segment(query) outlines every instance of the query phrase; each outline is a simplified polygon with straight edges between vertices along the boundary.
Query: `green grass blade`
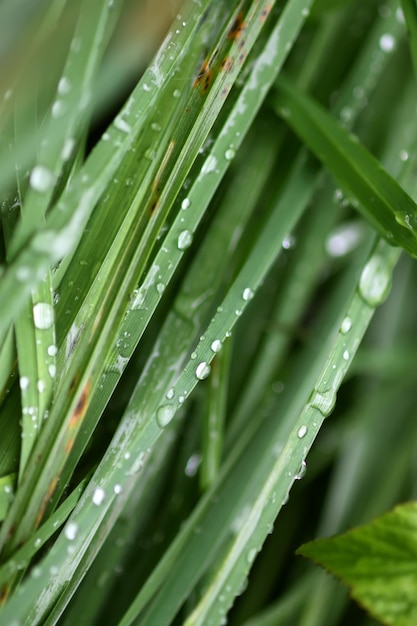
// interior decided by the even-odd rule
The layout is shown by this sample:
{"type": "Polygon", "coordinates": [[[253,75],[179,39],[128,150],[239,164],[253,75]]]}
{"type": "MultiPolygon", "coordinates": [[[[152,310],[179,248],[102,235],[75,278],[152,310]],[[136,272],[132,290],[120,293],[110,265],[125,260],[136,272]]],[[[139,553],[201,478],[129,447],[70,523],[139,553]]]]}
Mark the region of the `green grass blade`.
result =
{"type": "Polygon", "coordinates": [[[301,93],[290,83],[281,77],[278,82],[278,91],[274,101],[275,109],[307,143],[310,148],[336,178],[343,189],[358,202],[357,207],[371,224],[391,243],[402,247],[413,256],[417,254],[417,246],[414,223],[417,218],[417,207],[410,197],[382,167],[357,139],[346,132],[320,107],[301,93]]]}
{"type": "Polygon", "coordinates": [[[401,5],[403,13],[409,36],[410,42],[410,50],[414,71],[415,76],[417,76],[417,8],[415,2],[412,0],[401,0],[401,5]]]}

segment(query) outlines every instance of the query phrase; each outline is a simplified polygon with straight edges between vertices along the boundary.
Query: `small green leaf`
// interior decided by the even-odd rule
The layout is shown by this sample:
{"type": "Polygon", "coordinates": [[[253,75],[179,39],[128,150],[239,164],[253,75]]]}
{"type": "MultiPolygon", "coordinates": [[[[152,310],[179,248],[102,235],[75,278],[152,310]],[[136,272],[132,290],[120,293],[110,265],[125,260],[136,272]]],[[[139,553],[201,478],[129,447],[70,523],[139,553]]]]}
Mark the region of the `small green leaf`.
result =
{"type": "Polygon", "coordinates": [[[313,560],[336,576],[351,589],[352,597],[384,624],[392,626],[414,626],[417,622],[417,502],[411,502],[397,507],[366,525],[359,527],[333,538],[321,539],[302,545],[296,553],[313,560]]]}

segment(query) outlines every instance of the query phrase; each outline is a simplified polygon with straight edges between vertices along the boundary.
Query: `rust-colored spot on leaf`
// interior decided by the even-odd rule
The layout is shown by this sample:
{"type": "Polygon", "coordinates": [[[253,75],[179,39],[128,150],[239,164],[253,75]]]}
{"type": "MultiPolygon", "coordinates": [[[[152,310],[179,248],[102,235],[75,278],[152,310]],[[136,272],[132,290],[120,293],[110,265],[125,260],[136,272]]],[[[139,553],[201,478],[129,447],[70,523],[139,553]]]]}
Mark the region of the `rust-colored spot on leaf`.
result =
{"type": "Polygon", "coordinates": [[[8,598],[10,592],[10,588],[6,585],[0,589],[0,605],[3,605],[6,601],[8,598]]]}
{"type": "Polygon", "coordinates": [[[204,94],[208,91],[213,79],[214,73],[209,64],[207,58],[203,63],[195,79],[193,84],[193,88],[199,87],[202,93],[204,94]]]}
{"type": "Polygon", "coordinates": [[[49,485],[45,495],[43,499],[35,521],[35,528],[37,528],[43,519],[46,508],[55,490],[58,483],[59,477],[55,476],[49,485]]]}
{"type": "Polygon", "coordinates": [[[157,207],[159,200],[159,198],[156,198],[152,203],[150,208],[150,212],[152,216],[157,207]]]}
{"type": "Polygon", "coordinates": [[[225,72],[227,73],[231,71],[233,67],[233,62],[234,64],[233,58],[229,57],[225,57],[227,58],[224,58],[221,64],[221,69],[225,72]]]}
{"type": "Polygon", "coordinates": [[[265,22],[272,8],[272,4],[268,4],[263,10],[261,14],[261,21],[262,23],[265,22]]]}
{"type": "Polygon", "coordinates": [[[246,23],[244,21],[242,12],[239,12],[236,17],[231,27],[228,32],[227,39],[236,41],[241,37],[246,27],[246,23]]]}
{"type": "Polygon", "coordinates": [[[77,426],[84,416],[86,412],[90,395],[90,389],[91,387],[89,379],[84,387],[69,421],[69,428],[71,429],[77,426]]]}

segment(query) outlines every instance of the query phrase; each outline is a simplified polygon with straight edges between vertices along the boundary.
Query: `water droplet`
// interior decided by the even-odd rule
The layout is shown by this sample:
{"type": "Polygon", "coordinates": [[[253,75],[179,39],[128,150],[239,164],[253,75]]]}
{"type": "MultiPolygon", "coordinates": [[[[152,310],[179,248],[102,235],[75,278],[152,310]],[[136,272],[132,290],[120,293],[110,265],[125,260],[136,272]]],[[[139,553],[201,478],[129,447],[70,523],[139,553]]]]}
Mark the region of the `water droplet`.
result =
{"type": "Polygon", "coordinates": [[[245,288],[242,295],[244,301],[248,301],[252,299],[254,296],[254,292],[248,287],[249,288],[245,288]]]}
{"type": "Polygon", "coordinates": [[[396,46],[395,40],[392,34],[386,33],[380,37],[379,41],[379,45],[381,50],[388,53],[393,51],[395,48],[395,44],[396,46]]]}
{"type": "Polygon", "coordinates": [[[31,173],[30,178],[30,184],[33,189],[39,192],[45,192],[49,190],[54,184],[55,178],[52,172],[44,166],[39,165],[34,167],[31,173]]]}
{"type": "Polygon", "coordinates": [[[398,7],[395,14],[397,22],[401,24],[405,24],[405,19],[404,14],[401,7],[398,7]]]}
{"type": "Polygon", "coordinates": [[[57,354],[58,350],[56,345],[52,344],[49,347],[48,345],[47,351],[48,355],[53,357],[54,356],[57,354]]]}
{"type": "Polygon", "coordinates": [[[55,364],[50,364],[48,367],[48,372],[51,378],[55,378],[56,374],[56,368],[55,364]]]}
{"type": "Polygon", "coordinates": [[[236,153],[234,149],[230,148],[231,149],[226,150],[225,155],[226,160],[231,160],[235,157],[236,153]]]}
{"type": "Polygon", "coordinates": [[[359,283],[359,292],[365,302],[371,307],[375,307],[383,302],[388,295],[391,285],[391,273],[383,257],[374,254],[365,266],[362,272],[359,283]]]}
{"type": "Polygon", "coordinates": [[[66,77],[63,77],[59,80],[57,90],[58,94],[63,95],[69,93],[71,90],[71,84],[70,80],[66,77]]]}
{"type": "Polygon", "coordinates": [[[94,491],[92,498],[92,501],[94,505],[99,506],[103,503],[105,497],[105,493],[103,489],[99,487],[97,487],[94,491]]]}
{"type": "Polygon", "coordinates": [[[197,354],[195,351],[191,353],[190,357],[193,361],[194,360],[197,358],[197,354]]]}
{"type": "Polygon", "coordinates": [[[347,254],[357,246],[362,238],[363,232],[362,224],[358,222],[352,222],[343,224],[338,227],[330,234],[326,240],[325,247],[327,252],[330,256],[335,258],[343,256],[347,254]]]}
{"type": "Polygon", "coordinates": [[[287,250],[293,248],[295,244],[296,241],[294,236],[290,235],[288,235],[283,239],[282,244],[282,248],[287,250]]]}
{"type": "Polygon", "coordinates": [[[161,126],[157,123],[153,122],[151,125],[151,129],[155,131],[156,132],[160,132],[161,130],[161,126]]]}
{"type": "Polygon", "coordinates": [[[308,17],[310,13],[310,9],[308,7],[304,7],[306,8],[303,8],[301,12],[302,16],[307,17],[308,17]]]}
{"type": "Polygon", "coordinates": [[[186,199],[185,197],[181,204],[181,208],[184,210],[188,209],[190,207],[191,203],[189,198],[187,197],[186,199]]]}
{"type": "Polygon", "coordinates": [[[43,330],[51,327],[54,321],[54,312],[52,306],[48,303],[38,303],[33,306],[33,317],[36,328],[43,330]]]}
{"type": "Polygon", "coordinates": [[[173,399],[173,398],[175,394],[175,390],[173,387],[169,389],[166,394],[166,398],[170,400],[173,399]]]}
{"type": "Polygon", "coordinates": [[[122,486],[118,484],[115,484],[113,490],[116,495],[119,495],[122,491],[122,486]]]}
{"type": "Polygon", "coordinates": [[[160,428],[165,428],[171,421],[174,416],[177,408],[173,405],[163,405],[158,408],[156,415],[157,422],[160,428]]]}
{"type": "Polygon", "coordinates": [[[19,380],[19,384],[21,389],[24,390],[28,388],[29,384],[29,378],[25,376],[21,376],[19,380]]]}
{"type": "Polygon", "coordinates": [[[65,104],[60,100],[56,100],[53,104],[51,109],[52,117],[56,118],[61,117],[65,114],[66,108],[65,104]]]}
{"type": "Polygon", "coordinates": [[[127,133],[127,134],[131,132],[131,128],[129,124],[122,118],[120,117],[116,117],[114,121],[114,126],[119,130],[122,132],[127,133]]]}
{"type": "Polygon", "coordinates": [[[179,98],[181,94],[181,91],[179,89],[175,89],[173,93],[174,98],[179,98]]]}
{"type": "Polygon", "coordinates": [[[191,455],[186,464],[185,469],[185,473],[188,477],[192,477],[196,475],[198,469],[201,462],[201,455],[196,453],[196,454],[191,455]]]}
{"type": "Polygon", "coordinates": [[[249,551],[247,555],[247,561],[250,566],[254,561],[256,557],[257,553],[257,550],[254,548],[250,550],[249,551]]]}
{"type": "Polygon", "coordinates": [[[61,156],[64,161],[67,161],[72,155],[74,151],[76,143],[74,139],[72,138],[67,138],[64,143],[61,153],[61,156]]]}
{"type": "Polygon", "coordinates": [[[203,361],[197,366],[195,373],[197,379],[202,380],[206,379],[209,375],[211,370],[210,366],[207,362],[203,361]]]}
{"type": "Polygon", "coordinates": [[[348,316],[346,316],[343,320],[340,329],[341,334],[345,335],[346,334],[349,332],[352,326],[352,321],[350,317],[348,316]]]}
{"type": "Polygon", "coordinates": [[[45,382],[42,380],[38,380],[37,384],[37,388],[39,392],[39,393],[43,393],[45,391],[46,387],[45,382]]]}
{"type": "Polygon", "coordinates": [[[409,157],[409,153],[405,150],[401,150],[400,153],[400,159],[403,161],[407,161],[409,157]]]}
{"type": "Polygon", "coordinates": [[[350,357],[350,354],[348,350],[345,350],[342,355],[344,360],[348,361],[350,357]]]}
{"type": "Polygon", "coordinates": [[[404,227],[413,232],[417,230],[417,221],[416,217],[408,213],[401,211],[395,212],[395,218],[398,224],[404,227]]]}
{"type": "Polygon", "coordinates": [[[328,417],[332,411],[335,405],[336,401],[336,394],[332,389],[322,392],[315,390],[310,400],[310,405],[314,408],[318,410],[324,417],[328,417]]]}
{"type": "Polygon", "coordinates": [[[65,526],[64,533],[67,539],[71,541],[75,539],[78,532],[78,526],[75,522],[70,522],[65,526]]]}
{"type": "Polygon", "coordinates": [[[350,122],[354,116],[354,112],[352,108],[347,106],[343,107],[340,113],[341,120],[345,122],[350,122]]]}
{"type": "Polygon", "coordinates": [[[156,288],[158,292],[160,295],[164,292],[165,288],[165,284],[161,282],[160,282],[156,284],[156,288]]]}
{"type": "Polygon", "coordinates": [[[215,170],[217,166],[217,158],[212,155],[208,155],[201,169],[201,175],[205,175],[215,170]]]}
{"type": "Polygon", "coordinates": [[[187,249],[191,245],[192,241],[192,235],[190,231],[189,230],[185,230],[180,233],[180,234],[178,238],[178,249],[183,250],[187,249]]]}
{"type": "Polygon", "coordinates": [[[302,425],[298,430],[297,435],[300,439],[304,438],[308,431],[308,429],[306,425],[302,425]]]}
{"type": "Polygon", "coordinates": [[[304,476],[306,472],[306,468],[307,466],[306,461],[303,460],[298,471],[294,477],[294,480],[301,480],[304,476]]]}
{"type": "Polygon", "coordinates": [[[211,344],[211,350],[216,353],[217,353],[221,350],[222,346],[222,342],[219,340],[214,340],[211,344]]]}

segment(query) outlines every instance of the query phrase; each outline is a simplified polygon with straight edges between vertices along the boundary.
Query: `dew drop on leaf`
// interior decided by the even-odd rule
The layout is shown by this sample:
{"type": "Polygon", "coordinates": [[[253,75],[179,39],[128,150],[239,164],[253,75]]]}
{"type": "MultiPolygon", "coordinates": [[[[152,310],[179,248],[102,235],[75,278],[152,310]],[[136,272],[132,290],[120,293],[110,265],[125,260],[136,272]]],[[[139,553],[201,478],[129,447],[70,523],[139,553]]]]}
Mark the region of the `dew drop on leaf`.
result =
{"type": "Polygon", "coordinates": [[[216,353],[220,351],[222,347],[222,344],[220,340],[214,340],[211,344],[211,350],[216,353]]]}
{"type": "Polygon", "coordinates": [[[64,533],[67,539],[71,541],[75,539],[78,532],[78,526],[75,522],[70,522],[65,526],[64,533]]]}
{"type": "Polygon", "coordinates": [[[66,110],[65,104],[60,100],[56,100],[53,104],[51,109],[52,117],[57,118],[61,117],[65,114],[66,110]]]}
{"type": "Polygon", "coordinates": [[[174,405],[162,405],[157,409],[156,416],[157,422],[160,428],[165,428],[171,421],[175,414],[176,408],[174,405]]]}
{"type": "Polygon", "coordinates": [[[376,307],[384,301],[388,295],[391,285],[391,274],[390,270],[386,265],[385,259],[378,255],[373,255],[364,268],[361,275],[359,283],[359,292],[364,301],[371,307],[376,307]]]}
{"type": "Polygon", "coordinates": [[[292,235],[289,235],[285,236],[282,242],[282,245],[283,249],[288,250],[294,247],[295,243],[295,237],[292,235]]]}
{"type": "Polygon", "coordinates": [[[202,380],[206,379],[209,375],[211,370],[210,366],[207,362],[203,361],[197,366],[195,373],[197,379],[202,380]]]}
{"type": "Polygon", "coordinates": [[[332,411],[335,405],[336,401],[336,395],[334,391],[330,389],[322,392],[315,390],[310,400],[310,406],[318,410],[324,417],[328,417],[332,411]]]}
{"type": "Polygon", "coordinates": [[[252,299],[254,296],[254,292],[248,287],[249,288],[245,288],[242,295],[244,301],[248,301],[252,299]]]}
{"type": "Polygon", "coordinates": [[[297,473],[294,477],[294,480],[301,480],[304,476],[305,475],[307,466],[306,461],[303,460],[297,473]]]}
{"type": "Polygon", "coordinates": [[[59,80],[57,90],[60,95],[68,94],[71,90],[71,84],[70,80],[66,77],[64,76],[59,80]]]}
{"type": "Polygon", "coordinates": [[[97,487],[94,491],[92,498],[92,501],[94,505],[99,506],[103,503],[105,497],[105,493],[103,489],[99,487],[97,487]]]}
{"type": "Polygon", "coordinates": [[[352,321],[350,317],[346,316],[343,320],[340,328],[340,332],[344,335],[348,333],[350,330],[352,326],[352,321]]]}
{"type": "Polygon", "coordinates": [[[120,117],[116,117],[114,121],[114,126],[119,130],[127,134],[131,132],[131,128],[129,124],[122,118],[120,117]]]}
{"type": "Polygon", "coordinates": [[[306,425],[302,425],[298,430],[297,435],[299,439],[300,439],[304,438],[308,431],[308,429],[306,425]]]}
{"type": "Polygon", "coordinates": [[[379,42],[380,49],[384,52],[392,52],[395,48],[395,39],[392,34],[386,33],[380,37],[379,42]]]}
{"type": "Polygon", "coordinates": [[[192,241],[192,235],[190,231],[188,230],[184,230],[179,234],[177,245],[178,245],[178,249],[183,250],[187,249],[191,245],[192,241]]]}
{"type": "Polygon", "coordinates": [[[247,561],[250,566],[254,561],[256,557],[257,553],[257,550],[254,548],[250,550],[249,551],[247,555],[247,561]]]}
{"type": "Polygon", "coordinates": [[[33,316],[35,327],[42,330],[50,328],[52,326],[54,319],[54,312],[52,306],[48,303],[38,303],[33,306],[33,316]]]}
{"type": "Polygon", "coordinates": [[[73,154],[76,143],[74,139],[72,138],[67,138],[64,143],[61,153],[61,158],[65,161],[67,161],[72,155],[73,154]]]}
{"type": "Polygon", "coordinates": [[[53,185],[55,181],[55,178],[52,172],[44,166],[39,165],[34,167],[31,173],[30,178],[30,184],[33,189],[39,192],[45,192],[49,190],[53,185]]]}

